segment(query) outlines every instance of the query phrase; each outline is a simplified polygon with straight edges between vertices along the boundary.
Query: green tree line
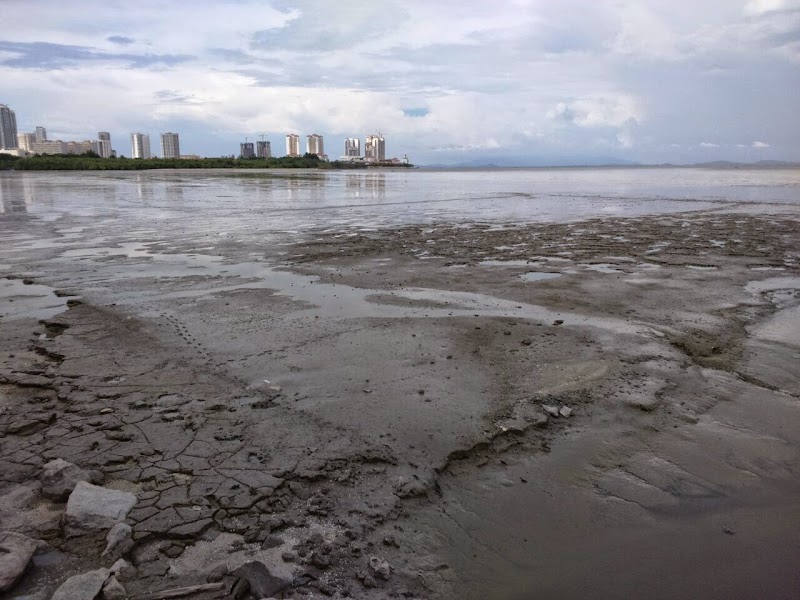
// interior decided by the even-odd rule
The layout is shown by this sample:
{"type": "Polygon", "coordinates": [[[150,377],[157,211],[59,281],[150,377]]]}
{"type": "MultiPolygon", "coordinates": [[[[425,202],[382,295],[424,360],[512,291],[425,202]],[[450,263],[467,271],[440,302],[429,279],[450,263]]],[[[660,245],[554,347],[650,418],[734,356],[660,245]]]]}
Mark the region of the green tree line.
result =
{"type": "Polygon", "coordinates": [[[149,159],[103,158],[94,153],[90,152],[82,155],[37,155],[23,158],[0,153],[0,169],[13,170],[45,171],[50,170],[141,170],[164,169],[229,169],[233,168],[246,169],[301,168],[310,169],[354,169],[367,168],[367,164],[334,161],[330,162],[321,160],[315,155],[307,153],[301,157],[247,158],[222,157],[218,158],[183,159],[167,159],[153,158],[149,159]]]}

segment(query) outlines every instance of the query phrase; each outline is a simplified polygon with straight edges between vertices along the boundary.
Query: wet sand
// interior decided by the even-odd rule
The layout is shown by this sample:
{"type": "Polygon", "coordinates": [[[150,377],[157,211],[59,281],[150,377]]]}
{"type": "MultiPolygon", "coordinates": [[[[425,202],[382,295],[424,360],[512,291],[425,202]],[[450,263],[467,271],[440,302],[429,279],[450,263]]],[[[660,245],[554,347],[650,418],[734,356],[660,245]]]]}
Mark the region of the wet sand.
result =
{"type": "MultiPolygon", "coordinates": [[[[43,464],[56,456],[100,473],[102,486],[136,493],[137,503],[128,517],[135,545],[126,555],[137,569],[123,582],[130,595],[203,582],[222,563],[230,570],[255,558],[292,582],[284,597],[553,598],[795,598],[800,592],[800,405],[800,330],[800,220],[789,208],[773,215],[728,210],[545,224],[451,222],[360,230],[327,227],[263,241],[255,235],[217,241],[189,235],[154,240],[110,222],[60,244],[70,222],[25,221],[25,230],[38,247],[17,241],[1,254],[6,278],[0,288],[0,412],[0,516],[3,526],[42,541],[33,565],[11,595],[49,594],[65,577],[104,565],[102,538],[67,538],[61,522],[63,505],[41,498],[37,485],[43,464]],[[371,556],[392,566],[387,579],[369,565],[371,556]]],[[[2,234],[13,240],[14,220],[4,220],[2,234]]]]}

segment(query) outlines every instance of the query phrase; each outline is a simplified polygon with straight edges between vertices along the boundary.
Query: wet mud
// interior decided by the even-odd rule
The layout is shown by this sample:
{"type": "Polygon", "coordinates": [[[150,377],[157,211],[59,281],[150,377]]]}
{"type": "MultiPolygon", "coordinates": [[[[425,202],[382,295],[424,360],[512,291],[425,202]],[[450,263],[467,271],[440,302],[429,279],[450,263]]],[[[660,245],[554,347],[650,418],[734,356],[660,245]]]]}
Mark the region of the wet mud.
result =
{"type": "Polygon", "coordinates": [[[8,597],[48,598],[67,578],[125,560],[131,565],[115,575],[130,597],[201,585],[196,598],[257,597],[241,566],[260,562],[280,584],[276,597],[433,598],[795,598],[800,592],[800,404],[798,309],[800,305],[800,222],[796,216],[707,212],[546,224],[451,223],[362,230],[327,228],[265,239],[247,233],[226,241],[179,234],[154,240],[141,230],[110,222],[88,225],[77,217],[26,223],[24,237],[5,219],[0,292],[0,518],[2,529],[23,534],[38,544],[31,563],[8,597]],[[63,502],[43,495],[42,470],[56,458],[86,470],[95,485],[135,495],[136,504],[125,517],[131,539],[107,555],[106,531],[73,532],[63,502]]]}

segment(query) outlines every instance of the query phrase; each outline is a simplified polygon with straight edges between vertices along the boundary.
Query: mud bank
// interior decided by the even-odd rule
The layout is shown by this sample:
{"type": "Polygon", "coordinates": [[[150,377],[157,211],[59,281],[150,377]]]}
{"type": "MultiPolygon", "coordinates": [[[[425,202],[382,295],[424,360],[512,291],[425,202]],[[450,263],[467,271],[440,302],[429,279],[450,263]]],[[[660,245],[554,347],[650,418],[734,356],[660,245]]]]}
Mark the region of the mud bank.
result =
{"type": "Polygon", "coordinates": [[[189,589],[197,598],[254,597],[266,579],[276,597],[549,598],[796,597],[800,591],[800,477],[800,405],[798,310],[800,303],[800,224],[795,217],[711,213],[540,225],[454,223],[363,231],[326,229],[266,242],[255,235],[220,241],[186,235],[157,241],[109,222],[87,228],[84,222],[29,223],[25,240],[4,222],[3,269],[11,278],[0,287],[0,466],[1,529],[25,535],[38,544],[27,569],[6,597],[47,598],[71,576],[113,566],[121,556],[131,565],[113,575],[128,596],[144,598],[160,590],[189,589]],[[75,464],[96,487],[135,495],[135,506],[123,517],[130,536],[105,555],[108,528],[76,531],[64,500],[46,493],[45,465],[57,458],[75,464]]]}

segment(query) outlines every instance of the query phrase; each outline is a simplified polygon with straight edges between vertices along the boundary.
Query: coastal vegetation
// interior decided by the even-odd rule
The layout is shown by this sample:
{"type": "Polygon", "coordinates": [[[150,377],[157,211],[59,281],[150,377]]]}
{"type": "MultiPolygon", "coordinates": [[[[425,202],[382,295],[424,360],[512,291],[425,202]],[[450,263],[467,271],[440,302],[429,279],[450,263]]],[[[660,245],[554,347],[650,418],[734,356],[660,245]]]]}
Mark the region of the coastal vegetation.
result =
{"type": "Polygon", "coordinates": [[[395,166],[408,167],[413,165],[405,164],[392,164],[334,161],[325,161],[312,154],[307,153],[299,157],[243,158],[226,157],[189,159],[163,159],[159,158],[141,159],[131,159],[123,157],[102,158],[93,152],[80,155],[37,155],[22,158],[6,154],[0,154],[0,170],[21,170],[38,171],[61,170],[142,170],[165,169],[342,169],[362,169],[374,166],[395,166]]]}

